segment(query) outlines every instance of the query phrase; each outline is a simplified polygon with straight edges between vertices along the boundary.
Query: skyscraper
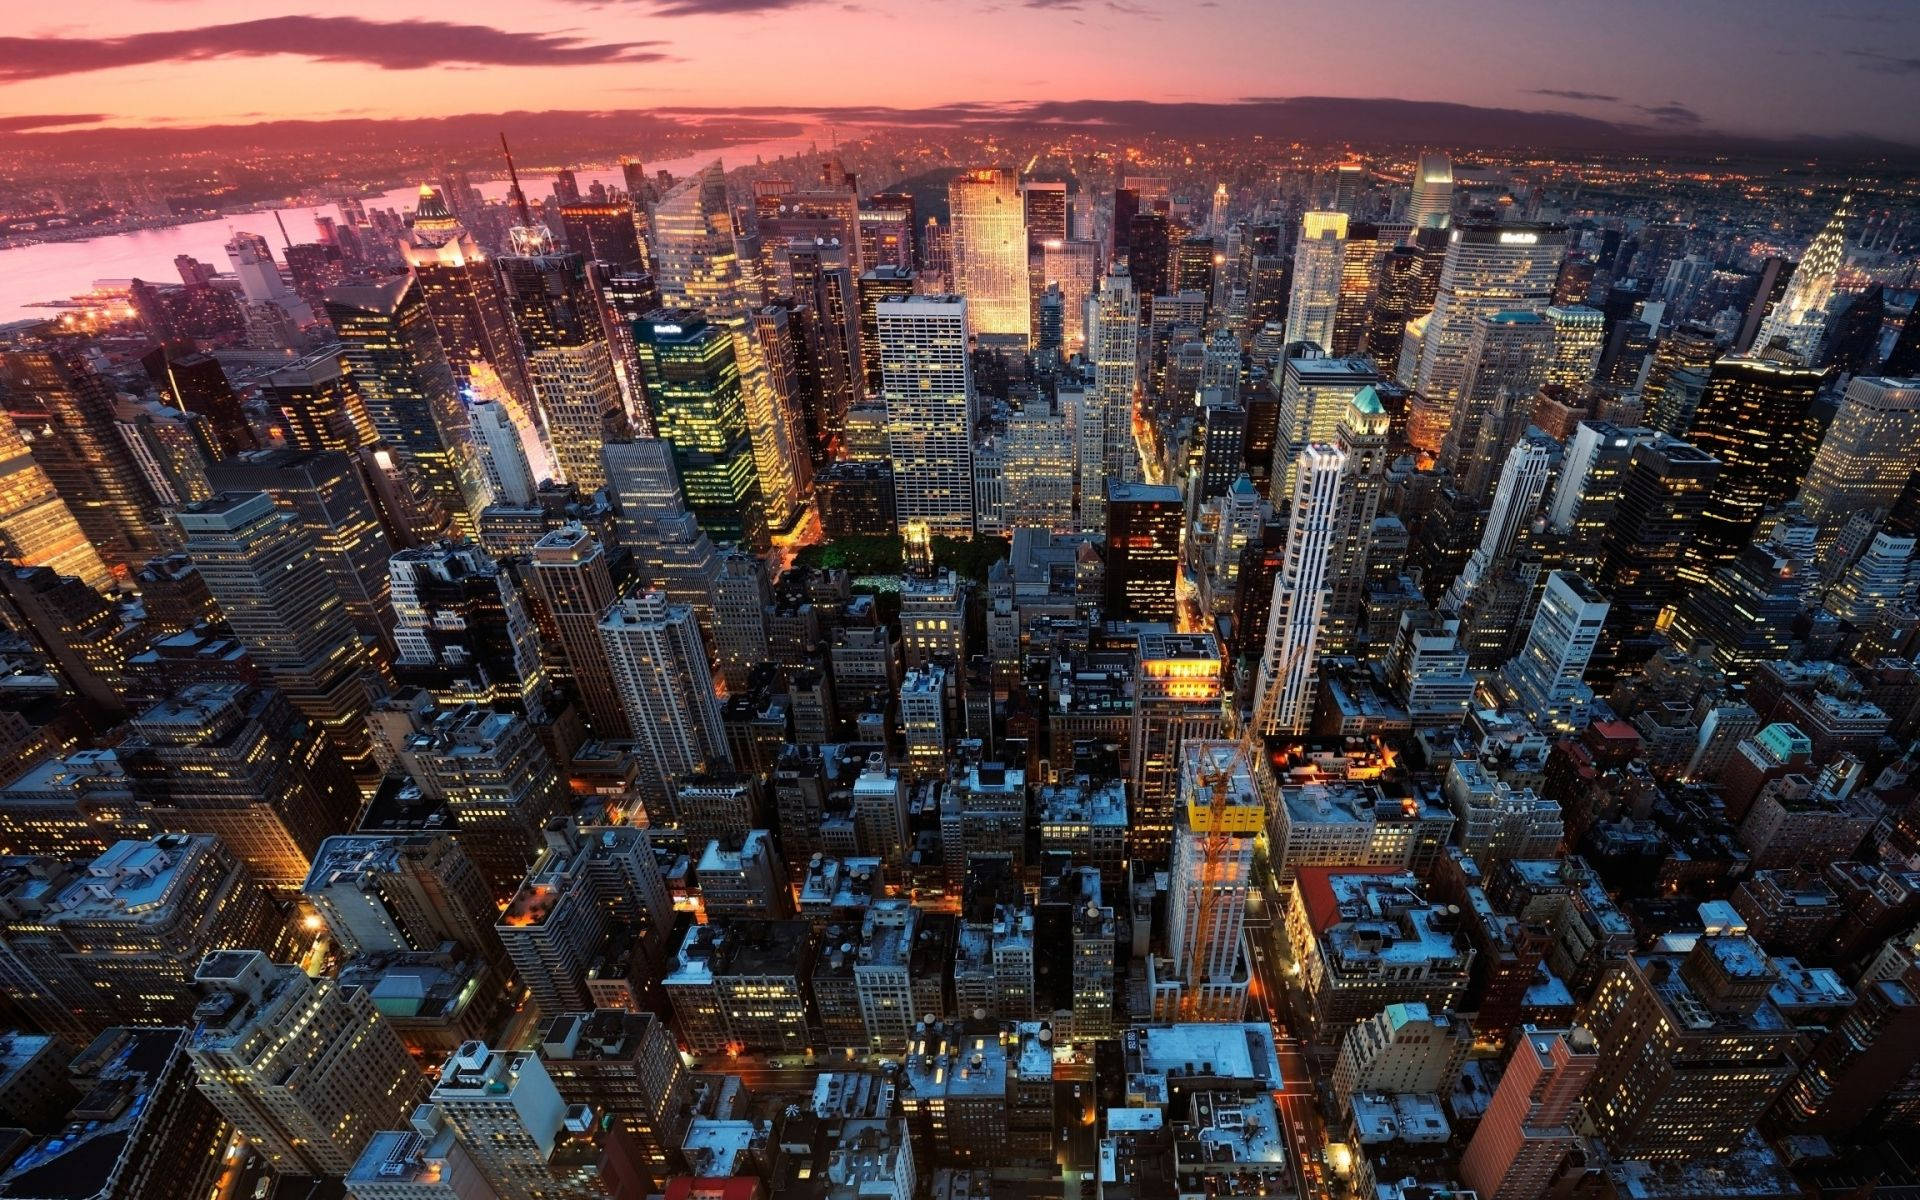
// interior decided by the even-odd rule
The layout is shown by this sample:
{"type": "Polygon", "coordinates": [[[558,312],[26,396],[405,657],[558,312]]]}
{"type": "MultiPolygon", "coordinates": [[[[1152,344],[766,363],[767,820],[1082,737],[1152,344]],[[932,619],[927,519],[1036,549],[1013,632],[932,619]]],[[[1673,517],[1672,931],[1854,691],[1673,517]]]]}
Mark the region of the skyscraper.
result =
{"type": "Polygon", "coordinates": [[[1138,672],[1128,742],[1132,758],[1128,775],[1135,785],[1128,799],[1128,850],[1137,860],[1161,862],[1170,848],[1184,747],[1189,741],[1219,738],[1223,728],[1221,651],[1212,634],[1185,634],[1143,630],[1138,636],[1138,672]]]}
{"type": "Polygon", "coordinates": [[[588,494],[605,485],[599,447],[630,436],[624,405],[594,291],[582,255],[572,252],[504,258],[498,263],[507,294],[554,463],[576,489],[588,494]]]}
{"type": "Polygon", "coordinates": [[[280,511],[268,493],[224,493],[177,511],[174,518],[185,538],[185,549],[219,605],[234,634],[294,706],[325,728],[335,747],[351,763],[364,764],[372,752],[365,720],[379,679],[336,587],[307,532],[294,515],[280,511]]]}
{"type": "MultiPolygon", "coordinates": [[[[1442,263],[1433,311],[1420,320],[1420,336],[1402,351],[1399,380],[1417,392],[1430,405],[1449,409],[1457,400],[1466,378],[1476,319],[1511,310],[1539,311],[1549,305],[1568,237],[1564,225],[1470,224],[1453,226],[1442,263]]],[[[1416,439],[1419,449],[1437,454],[1439,444],[1423,445],[1416,439]]]]}
{"type": "Polygon", "coordinates": [[[424,1094],[423,1080],[404,1043],[375,1007],[369,991],[310,977],[297,966],[273,963],[259,951],[230,950],[209,954],[194,978],[205,995],[188,1048],[203,1093],[277,1172],[344,1176],[376,1131],[401,1125],[424,1094]]]}
{"type": "Polygon", "coordinates": [[[103,590],[111,585],[113,576],[66,503],[36,461],[8,414],[0,411],[0,556],[23,566],[44,566],[62,575],[80,578],[92,589],[103,590]]]}
{"type": "Polygon", "coordinates": [[[502,386],[515,424],[530,430],[536,429],[535,399],[496,263],[447,209],[439,194],[423,186],[413,226],[400,243],[401,257],[412,273],[458,385],[470,384],[472,368],[477,364],[489,366],[502,386]]]}
{"type": "Polygon", "coordinates": [[[1633,445],[1619,487],[1620,497],[1600,536],[1598,586],[1613,602],[1608,624],[1625,636],[1638,637],[1651,633],[1662,609],[1675,598],[1680,587],[1679,566],[1695,536],[1720,470],[1720,462],[1694,445],[1661,434],[1633,445]]]}
{"type": "Polygon", "coordinates": [[[739,341],[720,326],[687,309],[662,309],[641,323],[636,331],[660,437],[671,444],[688,507],[715,538],[763,546],[768,532],[757,457],[752,451],[740,369],[734,354],[739,341]]]}
{"type": "Polygon", "coordinates": [[[401,462],[415,469],[461,531],[471,535],[486,495],[485,481],[473,451],[465,409],[460,400],[456,381],[424,298],[424,286],[411,276],[378,284],[332,288],[327,293],[328,315],[343,344],[343,357],[377,433],[401,462]]]}
{"type": "Polygon", "coordinates": [[[1731,559],[1751,538],[1765,508],[1795,495],[1813,457],[1816,427],[1808,417],[1825,376],[1824,369],[1796,366],[1766,358],[1729,356],[1716,363],[1686,439],[1721,463],[1721,469],[1701,517],[1699,531],[1681,567],[1681,576],[1694,585],[1704,582],[1715,567],[1731,559]]]}
{"type": "Polygon", "coordinates": [[[1452,164],[1446,155],[1435,152],[1421,153],[1415,167],[1407,216],[1415,232],[1428,228],[1446,228],[1451,222],[1453,179],[1452,164]]]}
{"type": "Polygon", "coordinates": [[[470,702],[522,712],[539,721],[546,716],[548,678],[541,659],[539,636],[523,591],[525,576],[502,568],[479,547],[443,545],[408,549],[392,556],[388,564],[397,653],[393,674],[402,685],[424,687],[441,703],[450,706],[470,702]]]}
{"type": "Polygon", "coordinates": [[[1605,316],[1600,310],[1584,305],[1554,305],[1545,309],[1543,314],[1553,333],[1551,357],[1545,372],[1544,383],[1580,389],[1592,382],[1604,346],[1605,316]]]}
{"type": "Polygon", "coordinates": [[[580,525],[568,525],[542,536],[533,548],[530,571],[556,633],[566,673],[581,699],[595,734],[608,738],[628,737],[630,725],[598,632],[599,621],[615,603],[615,593],[604,547],[580,525]]]}
{"type": "Polygon", "coordinates": [[[1314,443],[1301,452],[1293,493],[1283,566],[1274,579],[1272,602],[1253,703],[1253,721],[1262,733],[1305,733],[1311,716],[1321,622],[1327,595],[1328,569],[1335,551],[1342,479],[1347,455],[1335,446],[1314,443]]]}
{"type": "Polygon", "coordinates": [[[360,805],[360,790],[343,766],[335,746],[277,692],[240,683],[195,683],[138,714],[118,752],[134,799],[162,829],[218,835],[247,864],[255,879],[284,895],[296,894],[323,839],[347,829],[360,805]]]}
{"type": "Polygon", "coordinates": [[[1812,364],[1826,334],[1828,312],[1846,255],[1847,222],[1853,217],[1850,194],[1842,198],[1840,205],[1794,268],[1780,300],[1765,317],[1753,345],[1763,352],[1778,341],[1802,363],[1812,364]]]}
{"type": "Polygon", "coordinates": [[[637,234],[634,208],[630,202],[577,201],[561,205],[559,212],[563,235],[569,252],[578,254],[588,261],[606,263],[616,271],[643,271],[646,265],[637,234]]]}
{"type": "Polygon", "coordinates": [[[1362,388],[1352,399],[1335,433],[1335,444],[1345,456],[1344,477],[1341,484],[1337,528],[1327,579],[1328,596],[1322,622],[1322,639],[1328,653],[1351,653],[1359,636],[1369,576],[1369,561],[1374,523],[1385,486],[1391,418],[1380,403],[1377,390],[1370,386],[1362,388]]]}
{"type": "Polygon", "coordinates": [[[1594,1036],[1585,1029],[1546,1030],[1524,1027],[1486,1113],[1460,1162],[1461,1179],[1484,1200],[1539,1200],[1553,1181],[1567,1155],[1582,1144],[1576,1127],[1582,1115],[1582,1095],[1599,1059],[1594,1036]]]}
{"type": "Polygon", "coordinates": [[[973,437],[971,368],[967,350],[969,300],[961,296],[905,296],[883,298],[875,311],[881,351],[882,388],[894,474],[896,520],[904,527],[910,521],[924,522],[933,532],[966,538],[973,532],[973,437]]]}
{"type": "Polygon", "coordinates": [[[1164,1020],[1186,1017],[1208,1021],[1239,1021],[1249,983],[1242,942],[1256,841],[1266,826],[1266,808],[1251,767],[1231,742],[1194,740],[1183,745],[1180,767],[1180,803],[1175,825],[1168,908],[1168,952],[1178,989],[1155,986],[1155,1017],[1164,1020]],[[1226,805],[1215,812],[1214,788],[1227,789],[1226,805]],[[1180,1005],[1165,1003],[1177,995],[1180,1005]],[[1216,849],[1215,828],[1221,835],[1216,849]]]}
{"type": "Polygon", "coordinates": [[[1624,959],[1610,967],[1581,1013],[1581,1024],[1592,1030],[1599,1050],[1586,1098],[1587,1114],[1610,1151],[1623,1157],[1689,1162],[1727,1155],[1737,1148],[1795,1073],[1802,1035],[1777,1009],[1769,993],[1780,978],[1780,968],[1744,932],[1709,929],[1685,953],[1659,952],[1624,959]]]}
{"type": "Polygon", "coordinates": [[[1811,516],[1829,525],[1840,523],[1853,513],[1863,509],[1892,508],[1907,478],[1920,466],[1920,380],[1863,376],[1852,379],[1815,453],[1798,497],[1811,516]]]}
{"type": "Polygon", "coordinates": [[[1354,399],[1382,380],[1372,361],[1362,357],[1334,358],[1303,351],[1287,358],[1279,369],[1279,411],[1269,498],[1278,510],[1290,501],[1300,454],[1312,443],[1331,444],[1354,399]]]}
{"type": "Polygon", "coordinates": [[[1027,340],[1032,332],[1027,262],[1028,246],[1023,201],[1015,172],[1004,167],[964,171],[949,183],[954,291],[965,298],[969,335],[1027,340]]]}
{"type": "Polygon", "coordinates": [[[1592,702],[1583,678],[1604,626],[1610,602],[1579,575],[1555,570],[1549,574],[1527,638],[1519,654],[1502,670],[1506,684],[1518,695],[1520,708],[1535,725],[1571,731],[1585,726],[1583,709],[1592,702]]]}
{"type": "Polygon", "coordinates": [[[0,402],[36,463],[106,564],[131,570],[158,549],[156,505],[148,487],[115,427],[113,389],[81,359],[65,350],[0,350],[0,402]]]}
{"type": "Polygon", "coordinates": [[[641,771],[638,787],[649,804],[666,800],[671,782],[686,775],[728,766],[730,759],[704,647],[689,609],[669,604],[661,591],[649,591],[623,599],[604,614],[598,626],[615,689],[628,715],[641,771]]]}
{"type": "Polygon", "coordinates": [[[1348,229],[1348,215],[1340,212],[1306,212],[1295,251],[1291,292],[1287,309],[1285,342],[1311,342],[1330,354],[1333,348],[1335,323],[1343,271],[1345,245],[1348,229]]]}
{"type": "Polygon", "coordinates": [[[1126,267],[1112,269],[1086,304],[1087,353],[1093,367],[1092,385],[1084,393],[1077,433],[1087,451],[1080,455],[1080,523],[1082,530],[1104,530],[1107,485],[1139,480],[1141,463],[1135,445],[1133,423],[1138,383],[1140,301],[1126,267]]]}
{"type": "MultiPolygon", "coordinates": [[[[785,530],[798,515],[802,499],[791,458],[805,449],[788,444],[779,404],[753,324],[753,313],[762,303],[762,284],[751,256],[741,254],[720,164],[717,160],[679,182],[654,208],[656,274],[663,306],[692,309],[731,336],[741,415],[745,422],[759,494],[749,506],[742,494],[732,504],[755,510],[736,519],[743,533],[761,528],[785,530]]],[[[702,512],[693,498],[694,485],[682,466],[693,511],[702,512]]],[[[662,418],[657,432],[673,441],[662,418]]],[[[652,395],[653,377],[649,371],[648,387],[652,395]]],[[[664,323],[689,325],[684,319],[664,323]]]]}
{"type": "Polygon", "coordinates": [[[1450,612],[1458,612],[1485,579],[1503,565],[1521,531],[1525,529],[1535,516],[1560,455],[1559,442],[1536,430],[1513,445],[1505,460],[1480,542],[1448,590],[1443,604],[1450,612]]]}
{"type": "Polygon", "coordinates": [[[1184,505],[1179,489],[1170,485],[1109,484],[1106,507],[1105,594],[1104,617],[1109,620],[1174,622],[1178,614],[1177,580],[1180,568],[1181,535],[1184,522],[1184,505]]]}

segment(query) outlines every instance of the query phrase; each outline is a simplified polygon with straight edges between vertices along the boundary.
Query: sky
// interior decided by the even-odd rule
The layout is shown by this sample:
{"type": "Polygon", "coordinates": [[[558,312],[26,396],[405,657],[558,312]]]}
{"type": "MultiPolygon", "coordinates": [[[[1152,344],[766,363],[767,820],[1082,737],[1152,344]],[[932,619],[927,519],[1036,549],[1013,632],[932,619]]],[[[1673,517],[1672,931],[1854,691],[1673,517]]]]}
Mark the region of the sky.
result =
{"type": "Polygon", "coordinates": [[[1092,99],[1227,103],[1251,97],[1380,97],[1567,113],[1679,133],[1723,132],[1779,138],[1864,136],[1920,146],[1920,0],[1370,0],[1362,5],[1291,0],[461,0],[385,0],[377,5],[321,5],[309,0],[69,0],[56,6],[14,0],[0,51],[0,132],[73,124],[192,126],[297,118],[436,116],[520,109],[637,109],[774,105],[919,107],[953,103],[1092,99]]]}

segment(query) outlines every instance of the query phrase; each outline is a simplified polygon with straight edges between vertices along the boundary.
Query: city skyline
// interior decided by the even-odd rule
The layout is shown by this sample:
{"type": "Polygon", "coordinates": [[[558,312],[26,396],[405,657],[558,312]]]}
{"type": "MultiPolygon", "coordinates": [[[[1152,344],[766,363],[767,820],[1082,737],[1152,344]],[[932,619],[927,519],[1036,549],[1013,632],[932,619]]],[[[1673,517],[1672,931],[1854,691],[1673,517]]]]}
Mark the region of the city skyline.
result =
{"type": "Polygon", "coordinates": [[[1123,0],[992,0],[913,14],[838,0],[663,0],[628,3],[478,0],[457,13],[407,0],[371,16],[271,13],[224,0],[142,5],[99,2],[0,39],[0,132],[455,116],[512,107],[802,118],[838,123],[974,123],[999,120],[1116,125],[1181,122],[1199,114],[1266,125],[1276,134],[1326,100],[1487,109],[1484,120],[1536,125],[1562,140],[1721,135],[1920,145],[1920,61],[1899,49],[1920,42],[1920,11],[1874,0],[1810,7],[1779,0],[1736,6],[1722,0],[1691,6],[1556,4],[1546,11],[1512,0],[1466,7],[1387,0],[1369,20],[1414,35],[1370,41],[1365,60],[1324,51],[1347,33],[1342,12],[1219,0],[1164,14],[1123,0]],[[914,71],[818,72],[796,45],[884,62],[914,59],[914,71]],[[922,43],[942,46],[932,58],[912,53],[922,43]]]}

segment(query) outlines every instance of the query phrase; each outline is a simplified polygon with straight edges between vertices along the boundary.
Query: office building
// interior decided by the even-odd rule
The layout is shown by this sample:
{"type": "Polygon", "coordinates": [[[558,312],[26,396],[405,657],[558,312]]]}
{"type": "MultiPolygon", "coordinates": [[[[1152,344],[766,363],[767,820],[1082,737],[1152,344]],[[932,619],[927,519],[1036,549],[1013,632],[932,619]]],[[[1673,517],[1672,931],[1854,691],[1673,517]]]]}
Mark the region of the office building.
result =
{"type": "Polygon", "coordinates": [[[1415,166],[1406,218],[1416,232],[1428,228],[1445,228],[1450,226],[1454,183],[1452,163],[1446,155],[1436,152],[1422,152],[1415,166]]]}
{"type": "Polygon", "coordinates": [[[1643,637],[1652,631],[1661,610],[1679,595],[1679,566],[1696,532],[1721,468],[1718,460],[1689,443],[1661,435],[1632,447],[1615,509],[1600,536],[1598,589],[1612,600],[1611,623],[1631,636],[1643,637]]]}
{"type": "Polygon", "coordinates": [[[0,1196],[57,1200],[203,1200],[225,1166],[220,1151],[226,1136],[220,1116],[196,1089],[193,1070],[183,1048],[188,1034],[177,1027],[130,1026],[108,1029],[69,1062],[61,1050],[59,1084],[49,1095],[57,1103],[58,1129],[36,1140],[21,1129],[0,1176],[0,1196]]]}
{"type": "Polygon", "coordinates": [[[1836,211],[1795,265],[1778,301],[1766,315],[1752,344],[1762,353],[1778,343],[1803,363],[1813,363],[1826,335],[1829,312],[1846,258],[1847,224],[1853,217],[1851,195],[1844,197],[1836,211]]]}
{"type": "Polygon", "coordinates": [[[544,535],[534,546],[529,570],[557,636],[564,679],[570,682],[581,699],[595,734],[604,738],[626,737],[630,726],[598,633],[599,621],[615,602],[615,592],[605,547],[580,525],[568,525],[544,535]]]}
{"type": "Polygon", "coordinates": [[[48,568],[61,575],[78,578],[97,592],[110,586],[113,577],[91,539],[33,455],[9,414],[0,410],[0,556],[23,566],[48,568]]]}
{"type": "Polygon", "coordinates": [[[1459,613],[1473,597],[1481,584],[1505,566],[1517,539],[1535,517],[1560,454],[1560,443],[1533,428],[1507,452],[1480,541],[1446,594],[1441,605],[1450,613],[1459,613]]]}
{"type": "Polygon", "coordinates": [[[1112,620],[1173,622],[1178,612],[1177,580],[1180,568],[1181,535],[1184,522],[1184,505],[1178,488],[1160,485],[1110,483],[1107,498],[1107,530],[1105,544],[1105,619],[1112,620]]]}
{"type": "Polygon", "coordinates": [[[1460,1163],[1461,1178],[1484,1200],[1539,1200],[1555,1181],[1566,1158],[1581,1147],[1582,1095],[1598,1064],[1599,1050],[1593,1035],[1581,1027],[1554,1029],[1523,1028],[1490,1104],[1460,1163]]]}
{"type": "Polygon", "coordinates": [[[136,716],[117,752],[135,799],[158,828],[218,835],[265,885],[288,896],[298,891],[323,840],[348,829],[362,798],[336,747],[274,690],[230,683],[193,683],[136,716]]]}
{"type": "Polygon", "coordinates": [[[493,963],[504,959],[493,925],[498,916],[488,884],[458,839],[446,833],[350,834],[327,838],[315,856],[301,894],[324,921],[342,956],[431,951],[448,941],[493,963]]]}
{"type": "Polygon", "coordinates": [[[1172,834],[1183,749],[1187,741],[1219,738],[1223,727],[1221,650],[1213,634],[1186,634],[1144,630],[1138,636],[1138,668],[1127,742],[1131,756],[1129,777],[1132,782],[1127,838],[1131,854],[1145,861],[1158,861],[1166,854],[1172,834]]]}
{"type": "Polygon", "coordinates": [[[1283,364],[1279,383],[1280,405],[1269,497],[1277,511],[1291,502],[1300,455],[1312,443],[1333,444],[1354,400],[1364,391],[1377,388],[1382,379],[1371,360],[1363,357],[1331,358],[1310,351],[1289,356],[1283,364]]]}
{"type": "Polygon", "coordinates": [[[1087,355],[1094,369],[1091,384],[1083,390],[1078,419],[1081,530],[1104,530],[1107,484],[1138,481],[1141,471],[1133,425],[1138,385],[1141,300],[1126,269],[1116,267],[1105,276],[1086,306],[1087,355]]]}
{"type": "Polygon", "coordinates": [[[1584,683],[1585,670],[1598,643],[1611,603],[1579,574],[1555,571],[1549,574],[1525,642],[1519,654],[1503,668],[1503,679],[1516,695],[1521,709],[1534,724],[1572,732],[1582,727],[1593,698],[1584,683]]]}
{"type": "Polygon", "coordinates": [[[1231,742],[1193,740],[1182,746],[1179,807],[1174,833],[1168,920],[1169,973],[1179,981],[1170,998],[1155,987],[1155,1016],[1160,1019],[1238,1020],[1245,1003],[1249,968],[1242,942],[1247,900],[1251,886],[1254,844],[1266,825],[1266,809],[1256,774],[1261,767],[1245,760],[1231,742]],[[1224,807],[1216,790],[1227,789],[1224,807]]]}
{"type": "MultiPolygon", "coordinates": [[[[1553,225],[1496,224],[1454,224],[1449,234],[1432,312],[1414,321],[1422,327],[1417,341],[1410,339],[1402,353],[1399,379],[1430,405],[1449,410],[1459,400],[1472,348],[1476,319],[1507,311],[1540,311],[1549,305],[1568,237],[1565,227],[1553,225]]],[[[1409,430],[1418,450],[1437,455],[1441,445],[1431,435],[1445,430],[1409,430]]]]}
{"type": "Polygon", "coordinates": [[[195,1004],[190,984],[203,956],[227,948],[273,949],[286,932],[286,918],[237,856],[212,835],[163,834],[149,839],[116,841],[96,855],[13,858],[0,871],[0,966],[10,998],[21,1016],[68,1043],[83,1045],[111,1025],[188,1024],[195,1004]]]}
{"type": "Polygon", "coordinates": [[[1295,254],[1284,341],[1289,343],[1308,342],[1330,352],[1334,345],[1335,322],[1341,287],[1349,217],[1345,212],[1309,212],[1304,215],[1295,254]]]}
{"type": "Polygon", "coordinates": [[[1031,332],[1025,206],[1016,174],[1007,168],[963,171],[948,184],[953,290],[967,300],[967,309],[960,311],[968,334],[990,338],[1011,338],[1024,344],[1031,332]]]}
{"type": "Polygon", "coordinates": [[[1342,1041],[1332,1078],[1334,1092],[1343,1106],[1350,1104],[1357,1093],[1445,1095],[1452,1088],[1472,1046],[1473,1036],[1469,1022],[1451,1013],[1430,1011],[1424,1003],[1408,1002],[1389,1005],[1379,1013],[1356,1024],[1342,1041]]]}
{"type": "Polygon", "coordinates": [[[687,507],[716,538],[761,546],[768,533],[756,457],[751,449],[741,375],[735,355],[735,339],[723,328],[688,310],[660,310],[639,325],[636,331],[659,436],[671,445],[687,507]]]}
{"type": "Polygon", "coordinates": [[[1713,569],[1728,562],[1751,538],[1765,509],[1796,494],[1814,456],[1817,428],[1810,420],[1810,409],[1826,375],[1822,369],[1794,366],[1767,359],[1726,357],[1716,363],[1686,439],[1721,465],[1701,515],[1698,528],[1679,569],[1683,579],[1696,586],[1706,581],[1713,569]]]}
{"type": "MultiPolygon", "coordinates": [[[[67,350],[0,350],[0,405],[48,483],[107,565],[127,572],[153,555],[159,545],[157,504],[128,447],[115,428],[115,399],[112,387],[85,361],[67,350]]],[[[42,554],[60,542],[58,510],[42,507],[37,510],[53,520],[56,528],[36,532],[42,554]]],[[[18,514],[30,505],[28,495],[16,495],[13,528],[19,531],[18,514]]],[[[12,479],[16,486],[33,480],[17,467],[12,479]]]]}
{"type": "Polygon", "coordinates": [[[883,298],[876,310],[888,439],[894,475],[896,519],[903,529],[911,522],[924,523],[931,532],[966,538],[974,532],[972,380],[967,345],[969,297],[952,295],[883,298]]]}
{"type": "Polygon", "coordinates": [[[1852,379],[1816,451],[1798,497],[1810,516],[1828,525],[1837,525],[1855,512],[1867,509],[1892,508],[1909,476],[1920,466],[1920,381],[1863,376],[1852,379]]]}
{"type": "Polygon", "coordinates": [[[203,1094],[277,1172],[344,1176],[376,1132],[402,1124],[426,1090],[417,1067],[398,1035],[376,1009],[367,991],[308,976],[296,966],[274,963],[259,951],[227,950],[209,954],[194,975],[202,995],[188,1049],[203,1094]]]}
{"type": "Polygon", "coordinates": [[[475,702],[488,707],[503,706],[540,721],[546,715],[548,683],[538,632],[519,582],[478,547],[441,545],[401,551],[388,561],[394,620],[392,635],[398,649],[393,674],[402,685],[426,688],[443,705],[475,702]]]}
{"type": "Polygon", "coordinates": [[[1728,1154],[1737,1148],[1797,1071],[1800,1034],[1775,1005],[1770,993],[1781,980],[1780,968],[1744,933],[1709,929],[1685,953],[1657,950],[1610,966],[1581,1014],[1581,1024],[1592,1030],[1599,1049],[1586,1097],[1586,1115],[1612,1153],[1658,1161],[1698,1161],[1728,1154]]]}
{"type": "Polygon", "coordinates": [[[580,1194],[567,1187],[562,1165],[551,1160],[570,1112],[537,1054],[527,1051],[496,1051],[479,1042],[468,1042],[444,1063],[427,1099],[433,1115],[446,1124],[501,1200],[541,1200],[546,1197],[570,1197],[580,1194]]]}
{"type": "Polygon", "coordinates": [[[649,804],[665,799],[673,779],[729,765],[729,756],[705,649],[689,608],[669,604],[663,592],[652,590],[624,598],[605,612],[598,626],[614,690],[626,712],[640,762],[639,791],[649,804]]]}
{"type": "Polygon", "coordinates": [[[1283,566],[1275,578],[1265,642],[1254,693],[1253,719],[1262,733],[1304,733],[1310,721],[1318,660],[1318,643],[1328,586],[1327,574],[1336,546],[1342,477],[1346,467],[1346,455],[1335,446],[1310,445],[1300,455],[1290,514],[1283,566]]]}
{"type": "Polygon", "coordinates": [[[652,358],[673,360],[674,368],[656,360],[648,371],[647,389],[655,409],[657,433],[711,469],[727,470],[743,446],[751,449],[750,461],[732,469],[732,497],[720,496],[721,488],[697,487],[686,459],[680,465],[690,505],[717,538],[763,544],[768,532],[787,529],[802,499],[795,463],[805,448],[791,444],[780,401],[755,329],[754,313],[763,297],[752,271],[751,256],[740,251],[720,163],[716,161],[678,182],[653,209],[655,267],[662,304],[672,310],[691,310],[704,320],[690,320],[684,311],[642,322],[637,337],[657,345],[652,358]],[[654,373],[684,389],[691,409],[675,435],[667,425],[654,373]],[[730,336],[733,362],[729,366],[713,335],[702,328],[709,321],[730,336]],[[727,505],[752,511],[728,517],[727,505]]]}
{"type": "Polygon", "coordinates": [[[273,682],[301,712],[321,725],[349,763],[365,763],[371,751],[365,720],[377,682],[372,662],[336,585],[309,535],[295,515],[281,511],[267,492],[222,494],[176,511],[173,517],[185,539],[185,550],[221,608],[231,630],[273,682]]]}
{"type": "Polygon", "coordinates": [[[538,1049],[543,1067],[565,1103],[590,1106],[607,1114],[615,1128],[632,1141],[638,1158],[655,1187],[662,1187],[673,1169],[689,1117],[690,1075],[665,1020],[651,1013],[601,1009],[556,1015],[542,1030],[538,1049]]]}
{"type": "Polygon", "coordinates": [[[475,456],[457,382],[425,299],[425,286],[409,275],[379,284],[344,286],[327,290],[328,315],[343,344],[342,357],[376,433],[400,462],[414,469],[460,531],[471,534],[486,497],[484,479],[475,456]]]}

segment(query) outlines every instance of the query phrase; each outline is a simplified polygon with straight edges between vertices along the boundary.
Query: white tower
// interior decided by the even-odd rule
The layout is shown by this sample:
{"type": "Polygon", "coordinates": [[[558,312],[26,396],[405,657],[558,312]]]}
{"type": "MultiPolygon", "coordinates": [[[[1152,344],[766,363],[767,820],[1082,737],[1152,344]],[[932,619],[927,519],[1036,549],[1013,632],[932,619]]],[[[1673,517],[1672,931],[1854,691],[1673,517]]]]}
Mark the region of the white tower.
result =
{"type": "Polygon", "coordinates": [[[598,628],[606,650],[614,687],[629,721],[644,776],[642,784],[649,799],[664,799],[673,778],[729,764],[729,757],[705,650],[689,608],[669,604],[662,592],[651,590],[616,603],[600,620],[598,628]]]}
{"type": "Polygon", "coordinates": [[[1285,339],[1288,343],[1311,342],[1330,352],[1332,347],[1335,319],[1344,265],[1344,253],[1348,227],[1348,215],[1341,212],[1309,212],[1304,215],[1296,252],[1287,314],[1285,339]]]}
{"type": "Polygon", "coordinates": [[[1339,531],[1340,493],[1347,455],[1337,447],[1312,443],[1301,454],[1297,469],[1284,563],[1275,579],[1265,647],[1256,684],[1253,718],[1262,733],[1305,732],[1310,717],[1321,619],[1327,596],[1328,570],[1339,531]]]}

